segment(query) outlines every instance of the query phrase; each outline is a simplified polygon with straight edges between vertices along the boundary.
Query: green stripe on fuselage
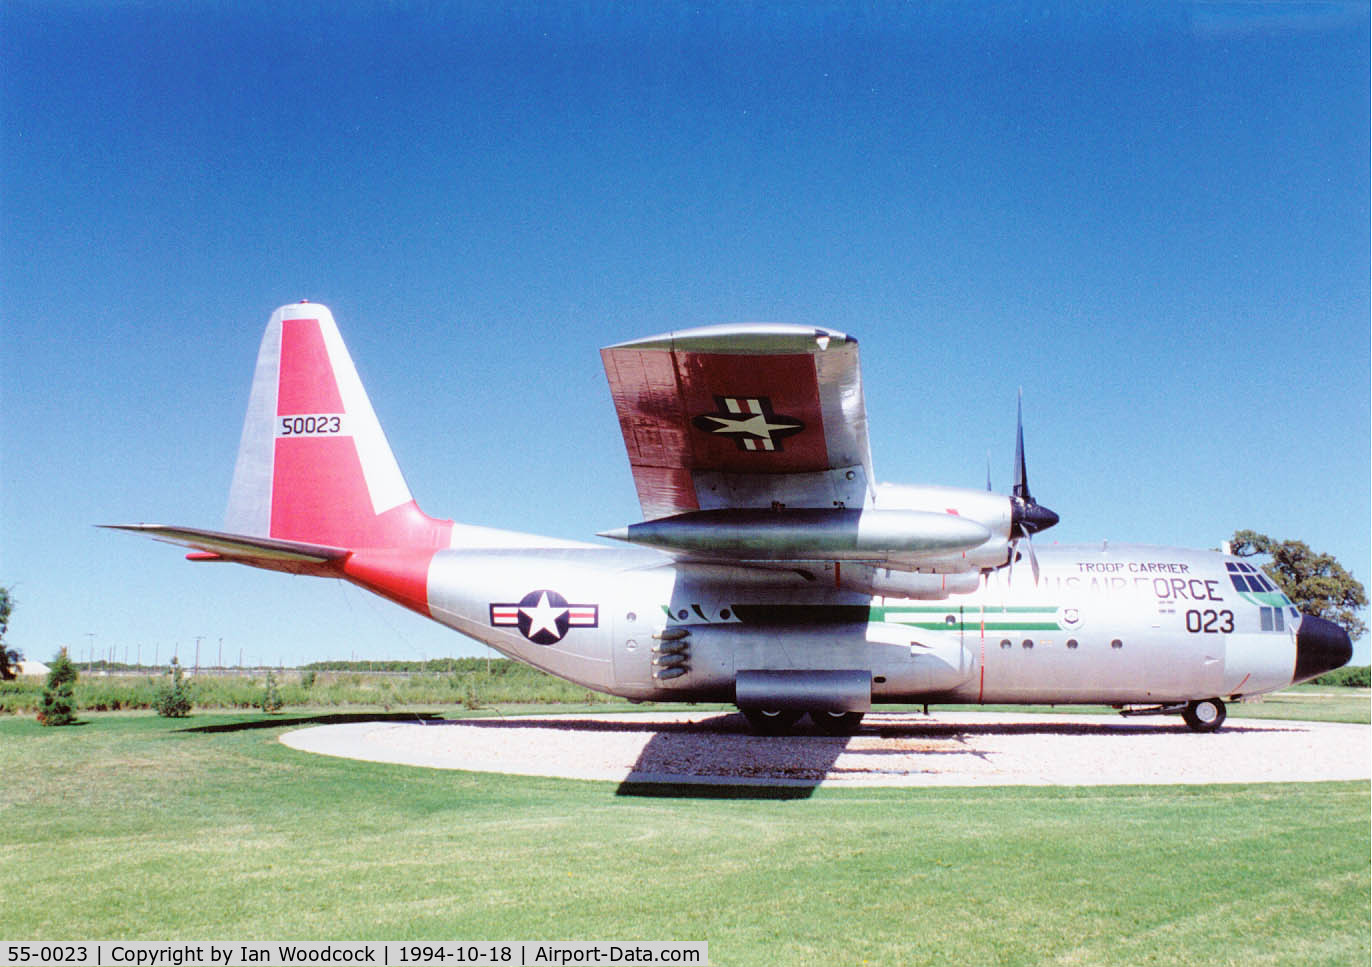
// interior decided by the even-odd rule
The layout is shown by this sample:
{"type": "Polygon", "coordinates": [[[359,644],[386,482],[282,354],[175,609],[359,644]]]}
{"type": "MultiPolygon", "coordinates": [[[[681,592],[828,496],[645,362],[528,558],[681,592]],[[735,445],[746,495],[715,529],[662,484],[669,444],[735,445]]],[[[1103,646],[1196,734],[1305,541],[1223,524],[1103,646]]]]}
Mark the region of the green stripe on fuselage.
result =
{"type": "Polygon", "coordinates": [[[968,609],[943,606],[890,606],[873,606],[870,610],[869,621],[875,623],[887,623],[913,627],[929,631],[995,631],[999,632],[1048,631],[1062,630],[1057,621],[1044,620],[1044,616],[1057,614],[1056,606],[1011,606],[968,609]],[[929,615],[943,615],[943,620],[929,620],[929,615]]]}

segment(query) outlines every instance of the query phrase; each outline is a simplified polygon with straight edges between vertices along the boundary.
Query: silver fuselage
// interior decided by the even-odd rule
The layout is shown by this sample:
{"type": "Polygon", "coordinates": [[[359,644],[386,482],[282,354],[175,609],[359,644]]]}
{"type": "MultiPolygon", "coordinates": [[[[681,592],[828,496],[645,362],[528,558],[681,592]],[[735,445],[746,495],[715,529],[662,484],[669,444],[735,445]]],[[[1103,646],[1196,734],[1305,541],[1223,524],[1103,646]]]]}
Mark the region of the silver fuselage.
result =
{"type": "Polygon", "coordinates": [[[845,590],[833,569],[742,567],[681,562],[655,550],[583,546],[439,550],[427,571],[430,616],[508,656],[595,690],[637,700],[734,702],[739,681],[757,671],[860,672],[871,678],[871,702],[1175,703],[1211,696],[1249,696],[1284,687],[1293,680],[1299,613],[1277,592],[1240,589],[1232,574],[1240,560],[1221,553],[1135,545],[1057,545],[1039,550],[1040,580],[1023,564],[984,573],[974,589],[935,600],[885,597],[845,590]]]}

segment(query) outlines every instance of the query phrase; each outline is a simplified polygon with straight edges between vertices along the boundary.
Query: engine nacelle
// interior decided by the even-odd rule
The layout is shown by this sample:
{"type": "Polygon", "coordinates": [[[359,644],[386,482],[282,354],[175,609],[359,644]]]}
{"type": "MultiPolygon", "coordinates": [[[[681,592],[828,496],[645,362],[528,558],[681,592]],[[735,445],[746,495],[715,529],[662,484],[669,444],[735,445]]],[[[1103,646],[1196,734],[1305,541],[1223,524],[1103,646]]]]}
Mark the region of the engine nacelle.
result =
{"type": "Polygon", "coordinates": [[[978,521],[945,512],[902,509],[765,509],[735,508],[697,511],[635,524],[601,535],[667,551],[743,561],[848,560],[866,561],[907,560],[955,555],[980,546],[994,535],[978,521]]]}
{"type": "Polygon", "coordinates": [[[948,514],[979,523],[989,531],[989,536],[983,543],[960,552],[930,556],[918,561],[918,569],[922,571],[953,574],[1002,567],[1008,563],[1014,508],[1011,498],[987,491],[952,487],[879,484],[875,489],[874,506],[886,510],[905,510],[948,514]]]}

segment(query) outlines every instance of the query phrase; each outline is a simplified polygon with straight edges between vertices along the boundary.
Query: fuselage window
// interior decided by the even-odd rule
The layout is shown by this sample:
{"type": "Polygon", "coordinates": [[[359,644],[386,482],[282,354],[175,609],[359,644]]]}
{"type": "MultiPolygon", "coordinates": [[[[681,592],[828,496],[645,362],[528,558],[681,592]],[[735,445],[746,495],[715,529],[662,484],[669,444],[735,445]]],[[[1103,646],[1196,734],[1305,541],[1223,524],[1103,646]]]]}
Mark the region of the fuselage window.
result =
{"type": "Polygon", "coordinates": [[[1034,641],[1030,639],[1026,639],[1022,641],[1022,647],[1027,650],[1028,649],[1032,649],[1034,646],[1034,641]]]}
{"type": "Polygon", "coordinates": [[[1069,638],[1066,643],[1066,647],[1071,650],[1075,650],[1078,646],[1078,640],[1073,638],[1069,638]]]}
{"type": "Polygon", "coordinates": [[[1121,649],[1123,646],[1123,641],[1117,638],[1112,640],[1110,644],[1112,649],[1121,649]]]}
{"type": "Polygon", "coordinates": [[[1008,639],[1002,639],[999,646],[1003,649],[1007,649],[1012,646],[1012,642],[1008,639]]]}

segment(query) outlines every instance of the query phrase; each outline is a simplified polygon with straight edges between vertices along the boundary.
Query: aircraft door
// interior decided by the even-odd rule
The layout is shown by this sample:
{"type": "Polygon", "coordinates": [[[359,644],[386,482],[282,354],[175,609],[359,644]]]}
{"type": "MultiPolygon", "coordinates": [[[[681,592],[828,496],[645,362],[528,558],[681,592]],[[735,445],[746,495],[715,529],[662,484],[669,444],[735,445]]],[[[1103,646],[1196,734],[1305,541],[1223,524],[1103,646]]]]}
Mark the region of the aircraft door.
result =
{"type": "Polygon", "coordinates": [[[653,615],[631,605],[617,608],[612,643],[612,664],[615,681],[621,686],[651,688],[654,683],[652,662],[653,658],[654,635],[663,623],[661,613],[658,613],[656,623],[653,615]]]}

